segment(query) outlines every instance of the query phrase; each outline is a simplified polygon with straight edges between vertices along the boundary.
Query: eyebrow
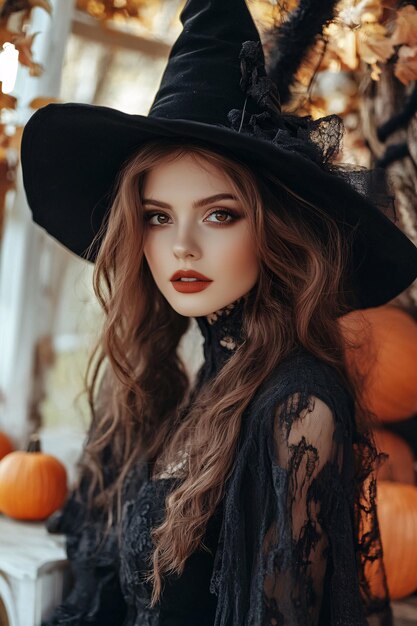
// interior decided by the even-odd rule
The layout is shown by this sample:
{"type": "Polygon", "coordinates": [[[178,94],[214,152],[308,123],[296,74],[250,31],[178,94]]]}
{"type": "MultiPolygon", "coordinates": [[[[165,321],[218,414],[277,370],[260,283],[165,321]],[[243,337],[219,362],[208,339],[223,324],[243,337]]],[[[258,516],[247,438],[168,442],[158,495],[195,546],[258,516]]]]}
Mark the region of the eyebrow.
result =
{"type": "MultiPolygon", "coordinates": [[[[231,194],[225,193],[219,193],[193,202],[193,208],[197,209],[202,207],[208,204],[222,200],[232,200],[237,201],[237,197],[231,194]]],[[[143,204],[151,204],[159,207],[168,209],[172,208],[170,204],[160,201],[149,198],[143,199],[143,204]]]]}

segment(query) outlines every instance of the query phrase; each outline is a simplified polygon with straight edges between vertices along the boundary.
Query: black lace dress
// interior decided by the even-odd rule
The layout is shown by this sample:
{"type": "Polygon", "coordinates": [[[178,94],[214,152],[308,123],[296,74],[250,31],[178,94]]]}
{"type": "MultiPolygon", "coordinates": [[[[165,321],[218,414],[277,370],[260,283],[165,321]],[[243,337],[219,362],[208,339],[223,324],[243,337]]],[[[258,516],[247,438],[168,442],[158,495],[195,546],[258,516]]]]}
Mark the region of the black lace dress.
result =
{"type": "MultiPolygon", "coordinates": [[[[191,555],[181,576],[166,576],[160,603],[152,609],[148,607],[152,589],[142,580],[152,548],[150,529],[163,518],[165,497],[179,479],[174,470],[151,481],[148,467],[143,464],[130,473],[124,492],[122,544],[118,542],[114,531],[97,551],[97,543],[102,533],[102,520],[89,517],[87,521],[85,507],[71,495],[49,530],[67,534],[67,550],[74,576],[74,585],[70,594],[42,626],[247,626],[331,626],[391,625],[392,617],[385,579],[375,505],[375,481],[368,476],[373,460],[368,440],[357,432],[353,418],[353,403],[334,370],[301,348],[297,353],[283,361],[261,387],[244,413],[236,458],[221,504],[209,521],[203,542],[207,549],[200,548],[191,555]],[[355,471],[355,449],[363,454],[361,472],[355,471]],[[364,527],[359,528],[359,513],[364,527]]],[[[217,314],[196,319],[204,337],[205,362],[198,375],[196,389],[216,372],[235,349],[240,339],[243,301],[239,300],[217,314]]]]}

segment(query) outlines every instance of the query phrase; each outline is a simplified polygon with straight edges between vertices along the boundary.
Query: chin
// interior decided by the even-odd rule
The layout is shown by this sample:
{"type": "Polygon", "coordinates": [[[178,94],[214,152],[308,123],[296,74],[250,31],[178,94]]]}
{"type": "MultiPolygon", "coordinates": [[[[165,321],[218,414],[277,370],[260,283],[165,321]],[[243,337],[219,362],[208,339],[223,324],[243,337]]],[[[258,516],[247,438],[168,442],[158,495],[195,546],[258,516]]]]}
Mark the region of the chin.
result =
{"type": "Polygon", "coordinates": [[[195,294],[179,294],[180,298],[167,298],[170,305],[180,315],[188,317],[197,317],[206,316],[225,307],[232,302],[238,299],[240,294],[233,298],[222,299],[204,298],[200,292],[195,294]]]}
{"type": "Polygon", "coordinates": [[[173,309],[179,314],[186,317],[199,317],[208,315],[218,309],[212,307],[208,308],[207,305],[195,303],[183,304],[176,302],[175,303],[171,301],[170,304],[173,309]]]}

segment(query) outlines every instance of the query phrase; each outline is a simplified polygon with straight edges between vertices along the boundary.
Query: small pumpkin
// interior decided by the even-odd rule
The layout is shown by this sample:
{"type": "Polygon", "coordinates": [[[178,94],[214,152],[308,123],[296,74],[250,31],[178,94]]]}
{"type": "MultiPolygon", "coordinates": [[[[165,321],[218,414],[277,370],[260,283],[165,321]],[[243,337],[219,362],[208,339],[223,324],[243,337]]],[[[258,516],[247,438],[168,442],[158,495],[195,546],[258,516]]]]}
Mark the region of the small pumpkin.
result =
{"type": "Polygon", "coordinates": [[[346,342],[347,367],[357,368],[361,374],[367,375],[364,391],[364,400],[369,409],[382,421],[395,421],[410,417],[417,412],[417,322],[406,312],[393,304],[368,309],[352,311],[339,319],[341,330],[346,342]]]}
{"type": "Polygon", "coordinates": [[[376,446],[379,452],[387,453],[389,457],[377,470],[376,475],[379,480],[389,480],[402,483],[412,484],[416,484],[415,461],[413,451],[403,438],[388,430],[380,428],[373,431],[376,446]]]}
{"type": "Polygon", "coordinates": [[[14,450],[13,444],[9,438],[4,432],[0,432],[0,460],[8,454],[14,450]]]}
{"type": "Polygon", "coordinates": [[[387,582],[390,595],[392,599],[398,599],[408,596],[417,590],[417,487],[413,485],[402,484],[390,481],[378,481],[377,494],[378,519],[380,528],[387,582]]]}
{"type": "Polygon", "coordinates": [[[67,473],[65,467],[58,459],[51,455],[42,452],[39,438],[36,434],[31,436],[27,451],[13,451],[0,461],[0,512],[10,517],[21,520],[42,520],[46,518],[62,506],[67,496],[67,473]]]}

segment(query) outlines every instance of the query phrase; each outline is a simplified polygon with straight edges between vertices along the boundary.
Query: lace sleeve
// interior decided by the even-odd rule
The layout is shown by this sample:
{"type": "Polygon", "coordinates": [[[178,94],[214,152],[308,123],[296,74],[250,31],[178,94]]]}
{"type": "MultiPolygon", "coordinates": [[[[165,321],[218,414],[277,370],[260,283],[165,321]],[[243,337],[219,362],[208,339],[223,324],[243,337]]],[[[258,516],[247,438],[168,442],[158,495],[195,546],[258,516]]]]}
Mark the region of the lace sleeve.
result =
{"type": "Polygon", "coordinates": [[[278,515],[266,533],[263,548],[267,562],[264,589],[266,610],[264,626],[298,624],[305,626],[318,624],[329,548],[328,524],[331,508],[342,495],[340,476],[343,460],[343,451],[335,419],[329,406],[315,396],[310,396],[308,406],[295,416],[291,406],[296,406],[298,398],[291,396],[284,407],[277,408],[274,424],[273,447],[271,451],[272,463],[272,476],[279,503],[278,515]]]}

